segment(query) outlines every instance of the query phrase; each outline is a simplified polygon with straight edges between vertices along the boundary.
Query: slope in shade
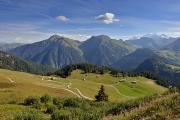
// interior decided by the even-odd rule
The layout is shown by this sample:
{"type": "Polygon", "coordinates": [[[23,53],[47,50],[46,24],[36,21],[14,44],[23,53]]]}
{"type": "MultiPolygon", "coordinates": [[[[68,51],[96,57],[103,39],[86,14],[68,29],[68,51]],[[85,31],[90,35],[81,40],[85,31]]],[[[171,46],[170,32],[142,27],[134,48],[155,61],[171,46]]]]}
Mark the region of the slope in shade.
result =
{"type": "Polygon", "coordinates": [[[34,63],[29,62],[17,57],[7,53],[3,52],[0,51],[0,68],[8,69],[13,70],[27,72],[37,74],[46,74],[46,73],[55,71],[55,69],[48,66],[39,65],[34,63]]]}
{"type": "Polygon", "coordinates": [[[141,72],[144,71],[148,71],[152,73],[157,74],[161,76],[162,76],[168,80],[170,80],[172,84],[177,85],[179,85],[180,83],[179,79],[180,77],[180,66],[178,66],[171,64],[164,59],[164,58],[157,56],[158,57],[151,58],[145,61],[141,64],[139,65],[135,71],[141,72]]]}
{"type": "Polygon", "coordinates": [[[156,55],[157,52],[153,50],[145,48],[140,48],[142,49],[138,49],[132,53],[126,56],[125,56],[112,65],[114,67],[119,69],[128,70],[132,70],[139,66],[139,65],[147,59],[151,58],[152,56],[156,55]]]}
{"type": "Polygon", "coordinates": [[[163,48],[163,49],[168,50],[177,51],[175,52],[180,52],[180,38],[177,39],[177,40],[163,48]]]}

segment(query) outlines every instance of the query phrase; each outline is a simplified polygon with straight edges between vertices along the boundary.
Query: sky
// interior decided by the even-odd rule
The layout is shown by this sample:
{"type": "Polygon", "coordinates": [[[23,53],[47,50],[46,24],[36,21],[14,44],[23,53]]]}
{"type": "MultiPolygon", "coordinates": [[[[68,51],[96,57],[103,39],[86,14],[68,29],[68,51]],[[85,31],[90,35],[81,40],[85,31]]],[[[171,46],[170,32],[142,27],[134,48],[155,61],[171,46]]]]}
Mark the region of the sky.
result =
{"type": "Polygon", "coordinates": [[[103,34],[108,35],[113,38],[122,39],[126,39],[130,38],[134,36],[140,36],[151,33],[162,34],[166,34],[170,36],[180,36],[180,0],[0,0],[0,42],[12,42],[29,43],[39,41],[47,38],[54,34],[56,34],[68,37],[79,40],[84,40],[94,35],[101,35],[103,34]]]}

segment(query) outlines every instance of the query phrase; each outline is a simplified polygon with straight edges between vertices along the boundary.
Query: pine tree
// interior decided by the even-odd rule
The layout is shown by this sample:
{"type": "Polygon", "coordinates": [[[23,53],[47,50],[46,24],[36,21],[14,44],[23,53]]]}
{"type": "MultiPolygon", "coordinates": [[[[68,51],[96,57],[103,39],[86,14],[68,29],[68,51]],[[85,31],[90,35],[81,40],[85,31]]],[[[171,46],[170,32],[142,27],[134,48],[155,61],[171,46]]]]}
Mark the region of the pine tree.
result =
{"type": "Polygon", "coordinates": [[[105,92],[104,86],[102,85],[97,95],[95,97],[97,102],[98,101],[108,101],[108,96],[105,92]]]}

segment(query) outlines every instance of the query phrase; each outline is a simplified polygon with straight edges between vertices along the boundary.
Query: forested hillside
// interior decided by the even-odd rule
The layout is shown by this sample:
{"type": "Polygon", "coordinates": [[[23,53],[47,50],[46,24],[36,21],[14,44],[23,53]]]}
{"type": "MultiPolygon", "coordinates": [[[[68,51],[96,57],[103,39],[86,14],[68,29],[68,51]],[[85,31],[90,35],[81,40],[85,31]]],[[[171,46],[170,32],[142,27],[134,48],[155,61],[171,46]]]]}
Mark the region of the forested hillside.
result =
{"type": "Polygon", "coordinates": [[[32,73],[37,74],[46,74],[46,73],[55,71],[55,69],[48,66],[39,65],[35,63],[29,62],[18,57],[11,55],[11,54],[0,51],[0,68],[3,68],[13,70],[19,71],[32,73]]]}

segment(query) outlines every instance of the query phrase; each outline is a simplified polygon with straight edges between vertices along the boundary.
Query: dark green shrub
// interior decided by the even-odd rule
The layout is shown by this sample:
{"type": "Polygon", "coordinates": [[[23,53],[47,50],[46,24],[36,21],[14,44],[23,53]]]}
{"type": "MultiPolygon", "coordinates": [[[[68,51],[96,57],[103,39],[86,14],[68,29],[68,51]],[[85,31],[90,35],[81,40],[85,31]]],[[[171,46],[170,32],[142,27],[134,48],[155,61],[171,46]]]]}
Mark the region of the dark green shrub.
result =
{"type": "Polygon", "coordinates": [[[74,99],[70,98],[68,100],[67,98],[64,102],[63,106],[66,107],[79,107],[80,105],[80,101],[78,99],[74,99]]]}
{"type": "Polygon", "coordinates": [[[39,102],[35,104],[33,104],[33,108],[40,109],[41,109],[43,105],[41,105],[43,104],[39,102]]]}
{"type": "Polygon", "coordinates": [[[23,111],[17,114],[14,118],[14,120],[42,120],[43,119],[42,116],[39,111],[35,110],[25,110],[27,111],[23,111]]]}
{"type": "Polygon", "coordinates": [[[71,113],[62,113],[58,111],[54,112],[51,116],[51,120],[72,120],[72,118],[71,113]]]}
{"type": "Polygon", "coordinates": [[[31,105],[38,104],[40,101],[39,97],[35,97],[31,96],[27,98],[24,100],[24,105],[31,105]]]}
{"type": "Polygon", "coordinates": [[[53,113],[57,110],[57,107],[54,105],[48,105],[47,108],[46,113],[52,114],[53,113]]]}
{"type": "Polygon", "coordinates": [[[60,98],[55,97],[54,99],[53,97],[53,104],[56,105],[57,105],[62,102],[60,98]]]}
{"type": "Polygon", "coordinates": [[[59,98],[54,98],[53,100],[53,104],[57,106],[58,110],[59,109],[63,108],[63,103],[61,99],[59,98]]]}
{"type": "Polygon", "coordinates": [[[47,104],[50,100],[51,102],[51,96],[50,96],[46,94],[44,95],[40,98],[41,102],[47,104]]]}

